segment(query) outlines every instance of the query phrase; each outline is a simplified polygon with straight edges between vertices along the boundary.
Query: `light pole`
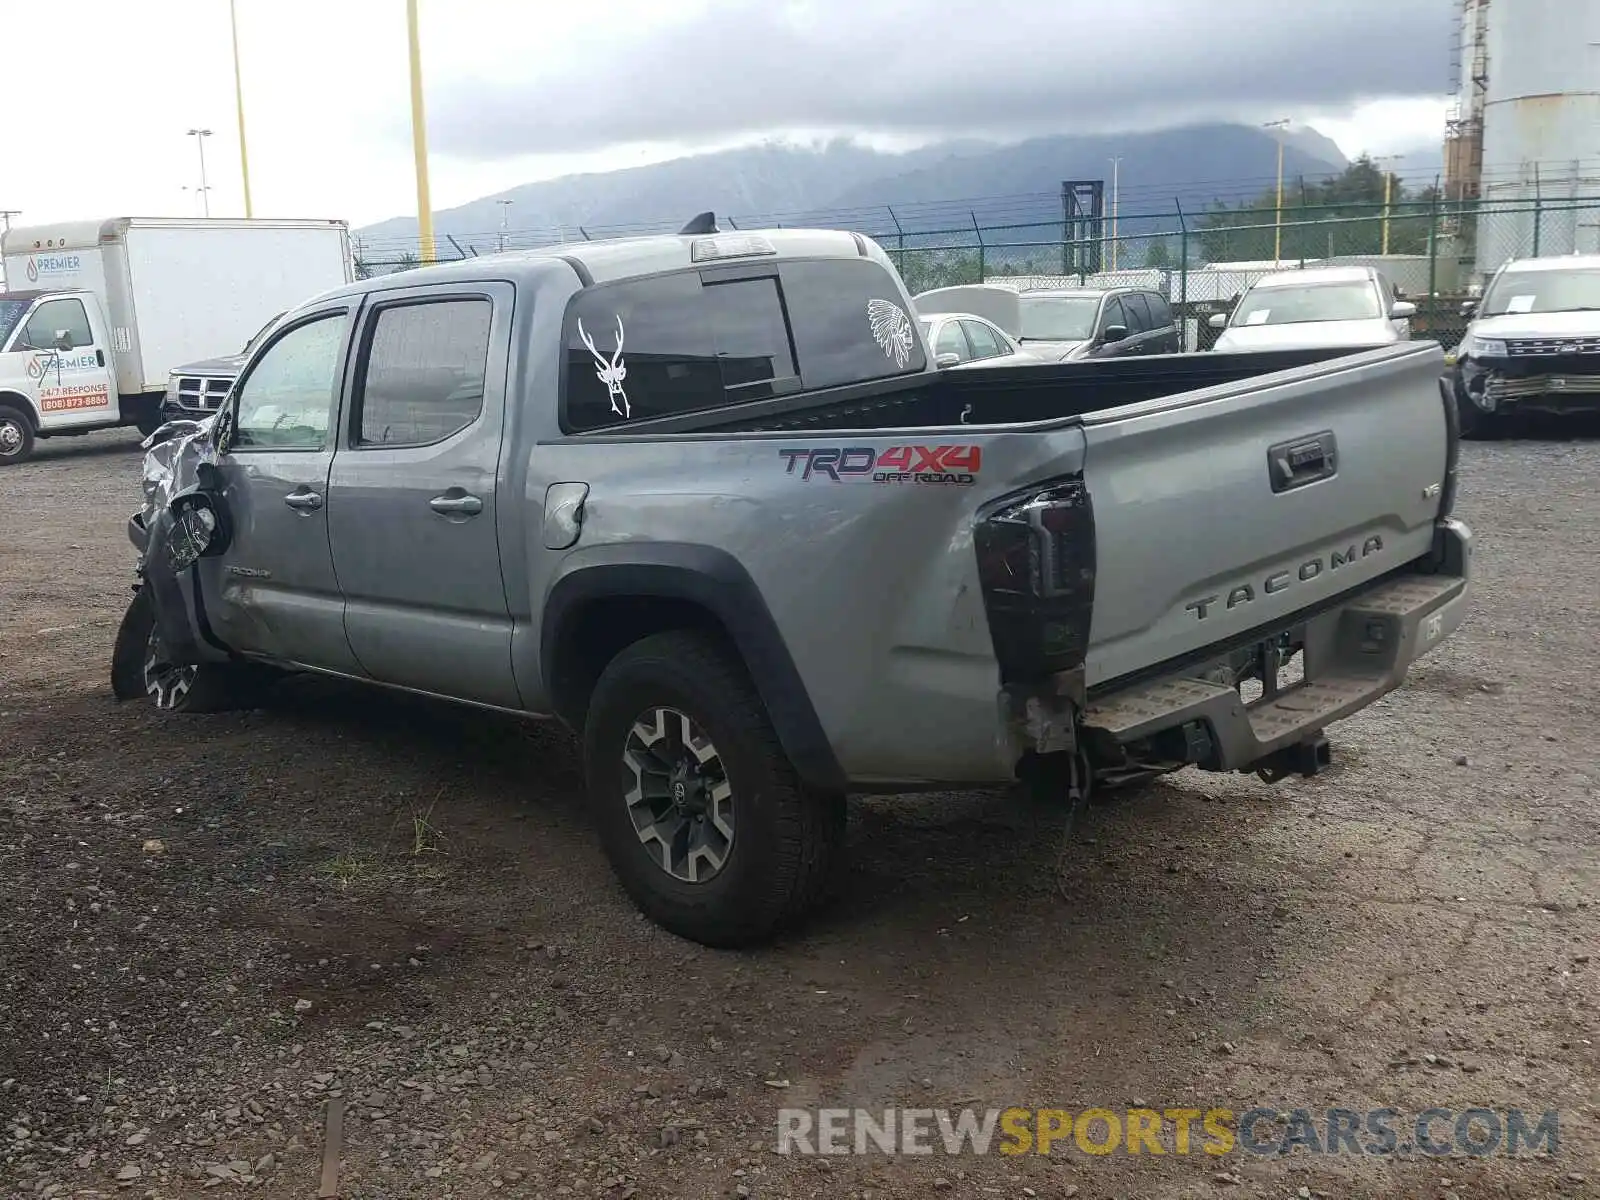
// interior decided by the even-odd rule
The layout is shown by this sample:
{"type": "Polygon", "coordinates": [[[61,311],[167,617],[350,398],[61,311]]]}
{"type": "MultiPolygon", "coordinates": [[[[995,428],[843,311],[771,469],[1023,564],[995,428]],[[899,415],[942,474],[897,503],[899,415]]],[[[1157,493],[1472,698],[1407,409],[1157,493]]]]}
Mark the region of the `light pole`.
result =
{"type": "MultiPolygon", "coordinates": [[[[1390,221],[1393,174],[1385,167],[1383,171],[1384,188],[1382,217],[1381,254],[1388,255],[1390,247],[1390,221]]],[[[1379,156],[1373,159],[1374,164],[1386,164],[1398,161],[1404,156],[1398,155],[1379,156]]]]}
{"type": "Polygon", "coordinates": [[[435,244],[429,190],[424,101],[422,83],[418,21],[418,0],[407,0],[407,19],[410,67],[410,81],[420,252],[423,263],[432,263],[435,258],[435,244]]]}
{"type": "Polygon", "coordinates": [[[199,155],[200,173],[200,190],[204,206],[204,215],[209,218],[209,189],[206,178],[204,147],[204,139],[212,135],[212,130],[192,128],[188,132],[188,136],[195,136],[199,155]]]}
{"type": "Polygon", "coordinates": [[[236,0],[229,0],[232,37],[232,49],[235,80],[236,105],[245,216],[248,220],[253,214],[246,142],[246,129],[243,103],[236,10],[236,0]]]}
{"type": "Polygon", "coordinates": [[[1277,170],[1274,254],[1274,267],[1281,263],[1281,244],[1283,193],[1284,143],[1281,131],[1289,125],[1289,119],[1285,118],[1265,123],[1262,128],[1274,130],[1277,142],[1277,170]]]}
{"type": "Polygon", "coordinates": [[[502,212],[498,242],[498,249],[503,252],[505,248],[505,237],[507,228],[509,209],[513,202],[512,200],[500,200],[496,202],[502,207],[502,212]]]}
{"type": "Polygon", "coordinates": [[[1114,273],[1118,268],[1119,250],[1118,229],[1120,166],[1121,157],[1119,156],[1109,159],[1113,167],[1112,192],[1112,258],[1111,268],[1114,273]]]}

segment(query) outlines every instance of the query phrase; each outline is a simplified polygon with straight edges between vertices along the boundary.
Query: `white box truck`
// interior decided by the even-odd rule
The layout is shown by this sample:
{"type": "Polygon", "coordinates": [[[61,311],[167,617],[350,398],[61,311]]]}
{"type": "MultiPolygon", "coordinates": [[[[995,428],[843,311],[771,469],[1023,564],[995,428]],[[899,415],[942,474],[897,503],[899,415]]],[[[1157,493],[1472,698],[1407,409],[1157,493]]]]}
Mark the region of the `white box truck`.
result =
{"type": "Polygon", "coordinates": [[[8,230],[0,241],[7,287],[0,295],[0,467],[27,459],[37,438],[76,434],[119,425],[136,425],[146,433],[158,426],[171,371],[177,366],[241,346],[277,313],[352,279],[347,222],[326,220],[161,219],[123,217],[8,230]]]}

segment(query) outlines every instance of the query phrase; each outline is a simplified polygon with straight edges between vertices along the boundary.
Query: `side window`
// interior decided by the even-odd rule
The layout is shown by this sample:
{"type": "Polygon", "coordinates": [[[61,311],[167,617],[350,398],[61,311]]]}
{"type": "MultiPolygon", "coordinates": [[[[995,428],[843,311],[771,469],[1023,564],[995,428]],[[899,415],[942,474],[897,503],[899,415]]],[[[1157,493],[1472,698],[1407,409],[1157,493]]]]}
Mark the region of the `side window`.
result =
{"type": "Polygon", "coordinates": [[[914,327],[914,318],[892,276],[879,264],[868,259],[850,258],[813,261],[794,261],[781,264],[780,271],[802,381],[810,389],[855,383],[923,371],[927,363],[914,327]]]}
{"type": "Polygon", "coordinates": [[[1140,293],[1128,293],[1122,297],[1124,312],[1127,317],[1130,336],[1154,329],[1145,297],[1140,293]]]}
{"type": "Polygon", "coordinates": [[[566,428],[578,433],[639,420],[717,407],[723,402],[723,379],[699,273],[685,272],[587,289],[577,295],[567,315],[565,401],[566,428]]]}
{"type": "Polygon", "coordinates": [[[713,338],[727,404],[759,398],[799,387],[787,322],[775,277],[764,277],[704,284],[702,295],[713,338]]]}
{"type": "Polygon", "coordinates": [[[482,413],[493,304],[485,297],[400,303],[378,309],[368,327],[366,353],[357,384],[357,444],[365,446],[419,446],[438,442],[471,425],[482,413]]]}
{"type": "Polygon", "coordinates": [[[237,414],[228,450],[281,450],[316,451],[326,447],[330,416],[339,380],[346,315],[343,311],[322,316],[293,328],[269,346],[237,389],[237,414]]]}
{"type": "Polygon", "coordinates": [[[1099,328],[1101,333],[1113,326],[1125,326],[1132,332],[1126,315],[1118,298],[1113,296],[1108,299],[1105,304],[1099,328]]]}
{"type": "Polygon", "coordinates": [[[1173,314],[1166,300],[1158,294],[1148,292],[1145,296],[1150,312],[1153,329],[1166,329],[1174,324],[1173,314]]]}
{"type": "Polygon", "coordinates": [[[1004,347],[998,340],[989,326],[977,321],[963,321],[963,326],[973,350],[973,357],[979,360],[1003,355],[1007,352],[1004,347]]]}
{"type": "Polygon", "coordinates": [[[70,338],[72,347],[76,349],[94,346],[94,340],[83,302],[74,296],[45,302],[40,305],[28,320],[23,336],[26,346],[18,348],[55,349],[59,334],[65,332],[70,338]]]}
{"type": "Polygon", "coordinates": [[[934,349],[936,356],[951,353],[959,355],[960,360],[964,362],[972,358],[960,321],[947,321],[942,324],[934,349]]]}

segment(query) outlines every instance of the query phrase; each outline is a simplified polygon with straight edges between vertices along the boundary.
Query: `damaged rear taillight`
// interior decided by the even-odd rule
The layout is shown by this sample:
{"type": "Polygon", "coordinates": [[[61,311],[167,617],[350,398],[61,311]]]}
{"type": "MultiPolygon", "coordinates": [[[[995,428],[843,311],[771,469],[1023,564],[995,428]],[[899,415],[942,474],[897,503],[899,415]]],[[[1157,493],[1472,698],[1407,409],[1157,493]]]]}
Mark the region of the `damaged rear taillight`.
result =
{"type": "Polygon", "coordinates": [[[1038,679],[1082,666],[1087,652],[1093,601],[1095,554],[1093,510],[1088,491],[1079,477],[1037,486],[993,501],[978,511],[975,527],[975,544],[980,578],[991,634],[1004,683],[1038,679]]]}

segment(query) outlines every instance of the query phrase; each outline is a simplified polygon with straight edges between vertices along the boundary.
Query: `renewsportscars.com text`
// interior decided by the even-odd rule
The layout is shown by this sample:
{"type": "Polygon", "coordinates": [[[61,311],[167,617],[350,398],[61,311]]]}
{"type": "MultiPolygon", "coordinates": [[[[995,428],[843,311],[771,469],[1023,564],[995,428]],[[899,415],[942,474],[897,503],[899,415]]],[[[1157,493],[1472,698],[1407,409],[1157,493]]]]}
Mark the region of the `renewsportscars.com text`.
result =
{"type": "Polygon", "coordinates": [[[1392,1108],[1361,1110],[1342,1108],[1279,1110],[1260,1107],[1239,1112],[1229,1108],[1011,1109],[779,1109],[776,1151],[781,1154],[1016,1155],[1036,1154],[1225,1155],[1241,1152],[1268,1157],[1292,1154],[1386,1156],[1553,1156],[1559,1152],[1559,1115],[1553,1110],[1530,1114],[1517,1110],[1429,1108],[1410,1116],[1392,1108]]]}

